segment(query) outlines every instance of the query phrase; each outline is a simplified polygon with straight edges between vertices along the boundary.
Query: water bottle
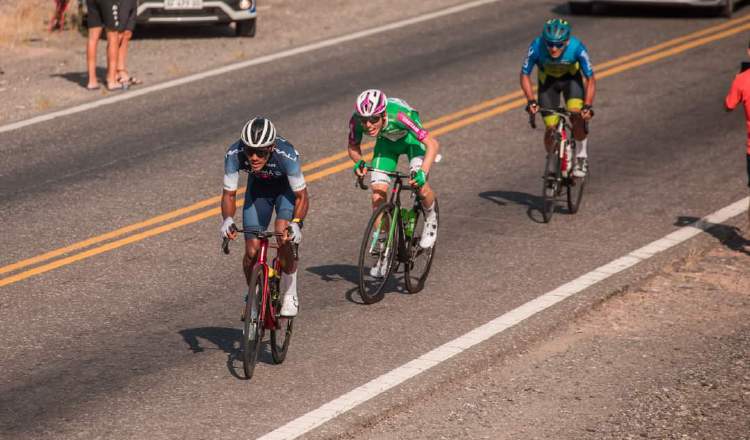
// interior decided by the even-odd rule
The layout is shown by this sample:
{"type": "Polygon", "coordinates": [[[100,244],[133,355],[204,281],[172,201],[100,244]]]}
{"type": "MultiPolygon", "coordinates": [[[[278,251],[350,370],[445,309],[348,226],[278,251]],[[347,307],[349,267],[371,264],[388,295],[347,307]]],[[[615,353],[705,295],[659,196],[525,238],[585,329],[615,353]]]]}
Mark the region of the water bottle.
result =
{"type": "Polygon", "coordinates": [[[414,229],[416,220],[415,213],[412,209],[402,208],[402,216],[405,232],[406,238],[411,238],[413,234],[414,229]]]}

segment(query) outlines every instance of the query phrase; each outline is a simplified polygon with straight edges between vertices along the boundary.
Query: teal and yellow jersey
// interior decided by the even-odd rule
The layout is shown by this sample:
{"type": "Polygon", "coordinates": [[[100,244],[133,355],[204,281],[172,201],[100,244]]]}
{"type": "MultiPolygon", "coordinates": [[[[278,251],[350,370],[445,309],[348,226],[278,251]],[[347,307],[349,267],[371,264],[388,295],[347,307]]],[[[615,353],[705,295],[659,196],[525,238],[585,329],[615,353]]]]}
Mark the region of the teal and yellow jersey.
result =
{"type": "Polygon", "coordinates": [[[593,65],[592,64],[586,48],[582,42],[575,37],[571,36],[562,56],[553,59],[550,55],[542,37],[537,37],[531,44],[522,66],[522,74],[526,75],[530,75],[535,65],[539,70],[539,82],[545,83],[547,76],[558,78],[575,75],[579,72],[588,78],[594,75],[593,65]]]}

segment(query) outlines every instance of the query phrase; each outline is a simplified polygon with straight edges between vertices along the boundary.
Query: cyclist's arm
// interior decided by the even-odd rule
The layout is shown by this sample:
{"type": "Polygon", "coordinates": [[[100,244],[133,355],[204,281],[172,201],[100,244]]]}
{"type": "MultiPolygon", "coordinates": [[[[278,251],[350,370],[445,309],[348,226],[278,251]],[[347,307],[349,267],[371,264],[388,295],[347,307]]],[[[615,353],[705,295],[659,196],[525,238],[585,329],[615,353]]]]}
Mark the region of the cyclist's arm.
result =
{"type": "Polygon", "coordinates": [[[584,105],[592,106],[594,99],[596,91],[596,82],[595,75],[592,74],[591,76],[586,78],[584,105]]]}
{"type": "Polygon", "coordinates": [[[532,81],[529,74],[521,73],[520,78],[520,84],[525,96],[526,96],[527,101],[531,101],[536,99],[533,89],[532,81]]]}
{"type": "Polygon", "coordinates": [[[303,188],[302,190],[296,191],[294,192],[295,196],[295,204],[293,218],[303,220],[306,216],[308,211],[309,205],[309,199],[307,189],[303,188]]]}
{"type": "Polygon", "coordinates": [[[236,191],[229,191],[224,189],[222,193],[221,204],[221,209],[222,219],[233,217],[236,211],[236,191]]]}
{"type": "MultiPolygon", "coordinates": [[[[239,169],[240,167],[238,158],[239,150],[235,143],[229,150],[225,156],[224,169],[223,188],[221,202],[221,208],[222,220],[233,217],[236,211],[236,195],[239,182],[239,169]]],[[[231,233],[230,238],[234,239],[235,234],[231,233]]]]}
{"type": "Polygon", "coordinates": [[[361,129],[358,123],[354,117],[352,117],[349,123],[349,127],[348,146],[347,151],[350,158],[355,163],[362,159],[361,145],[362,135],[361,129]]]}
{"type": "Polygon", "coordinates": [[[439,151],[439,142],[432,135],[428,133],[425,138],[421,141],[426,148],[426,152],[421,167],[425,174],[429,174],[430,169],[439,151]]]}

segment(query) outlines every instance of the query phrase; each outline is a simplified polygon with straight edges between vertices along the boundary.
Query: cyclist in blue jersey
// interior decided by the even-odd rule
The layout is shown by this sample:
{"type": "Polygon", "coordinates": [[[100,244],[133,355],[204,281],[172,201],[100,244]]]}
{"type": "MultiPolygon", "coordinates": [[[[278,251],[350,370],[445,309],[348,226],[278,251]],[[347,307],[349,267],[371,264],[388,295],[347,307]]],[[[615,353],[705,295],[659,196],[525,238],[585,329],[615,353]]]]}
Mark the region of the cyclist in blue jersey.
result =
{"type": "Polygon", "coordinates": [[[302,239],[303,220],[307,214],[309,203],[305,180],[301,169],[300,156],[291,143],[277,134],[272,121],[262,117],[254,117],[244,126],[240,139],[229,147],[224,160],[224,186],[221,203],[222,222],[221,233],[222,238],[236,239],[237,233],[234,228],[233,216],[236,210],[236,194],[239,182],[239,171],[248,172],[248,176],[243,211],[243,227],[245,231],[245,254],[243,260],[243,268],[249,285],[260,242],[250,231],[264,232],[268,227],[275,207],[276,217],[273,230],[284,235],[278,239],[281,270],[280,292],[283,296],[281,315],[291,317],[298,313],[298,300],[296,283],[297,267],[290,243],[299,244],[302,239]]]}
{"type": "MultiPolygon", "coordinates": [[[[577,177],[584,177],[588,169],[587,150],[587,136],[588,132],[586,122],[595,115],[592,108],[595,95],[595,77],[592,65],[586,48],[582,42],[571,34],[571,25],[565,20],[557,18],[548,20],[544,25],[542,35],[536,38],[531,44],[521,70],[520,79],[521,87],[528,101],[526,111],[533,115],[543,107],[560,108],[560,94],[566,101],[566,108],[574,113],[571,119],[573,126],[573,135],[579,145],[573,173],[577,177]],[[538,67],[538,102],[535,97],[530,76],[535,65],[538,67]]],[[[546,128],[544,143],[549,153],[554,147],[554,132],[559,116],[543,113],[546,128]]]]}

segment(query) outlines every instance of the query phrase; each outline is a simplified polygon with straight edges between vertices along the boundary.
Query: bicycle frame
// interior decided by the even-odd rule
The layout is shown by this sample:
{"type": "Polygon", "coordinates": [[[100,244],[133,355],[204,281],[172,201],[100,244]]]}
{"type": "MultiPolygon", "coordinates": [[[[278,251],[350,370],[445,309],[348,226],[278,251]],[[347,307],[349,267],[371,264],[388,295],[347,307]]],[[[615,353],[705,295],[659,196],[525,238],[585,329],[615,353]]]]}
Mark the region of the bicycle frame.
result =
{"type": "Polygon", "coordinates": [[[268,249],[271,247],[267,236],[259,236],[260,246],[257,259],[254,267],[262,266],[263,273],[263,290],[261,298],[261,306],[259,319],[263,324],[265,329],[271,329],[278,328],[279,324],[274,312],[266,316],[266,312],[272,308],[267,306],[270,299],[270,279],[274,277],[280,276],[280,263],[277,257],[275,267],[271,267],[267,262],[268,254],[268,249]]]}
{"type": "MultiPolygon", "coordinates": [[[[389,243],[392,241],[395,234],[399,233],[399,246],[397,250],[398,254],[397,257],[400,262],[408,261],[408,256],[406,250],[406,235],[403,226],[401,208],[400,195],[401,191],[411,191],[414,195],[415,201],[415,205],[422,200],[418,192],[409,186],[404,187],[403,180],[411,177],[398,172],[386,172],[378,170],[383,173],[394,179],[388,203],[393,204],[395,208],[394,213],[393,220],[390,225],[387,241],[389,243]]],[[[359,183],[360,188],[367,189],[367,186],[363,184],[360,178],[359,183]]],[[[370,166],[366,166],[368,171],[376,170],[370,166]]]]}

